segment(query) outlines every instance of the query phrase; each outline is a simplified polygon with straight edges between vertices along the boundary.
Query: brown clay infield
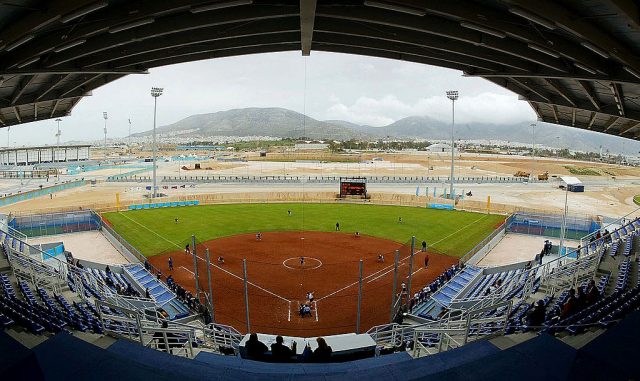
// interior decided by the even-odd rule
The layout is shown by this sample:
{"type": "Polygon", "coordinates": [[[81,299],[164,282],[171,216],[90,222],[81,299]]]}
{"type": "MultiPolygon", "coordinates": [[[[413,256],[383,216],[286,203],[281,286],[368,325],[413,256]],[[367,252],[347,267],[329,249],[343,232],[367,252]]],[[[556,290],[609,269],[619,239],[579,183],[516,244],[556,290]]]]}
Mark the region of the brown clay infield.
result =
{"type": "MultiPolygon", "coordinates": [[[[306,337],[355,332],[359,273],[359,259],[363,260],[363,295],[361,311],[361,331],[364,332],[373,326],[389,322],[394,269],[394,251],[399,249],[398,291],[402,280],[406,281],[409,270],[410,247],[394,241],[367,236],[356,237],[352,233],[300,232],[264,232],[258,241],[255,234],[244,234],[207,241],[197,246],[199,279],[199,288],[208,290],[205,249],[210,251],[215,320],[219,323],[230,325],[242,332],[246,331],[242,259],[246,259],[247,267],[250,320],[250,330],[254,332],[306,337]],[[311,317],[300,317],[298,313],[300,303],[304,303],[308,291],[313,291],[315,300],[311,317]],[[216,263],[219,256],[224,256],[224,264],[216,263]],[[378,254],[384,254],[384,262],[378,262],[378,254]],[[299,262],[302,256],[306,259],[303,265],[299,262]]],[[[175,281],[191,292],[195,292],[195,282],[193,257],[180,250],[152,257],[148,260],[166,276],[171,273],[175,281]],[[173,272],[168,269],[168,256],[173,257],[173,272]]],[[[429,252],[429,267],[424,269],[424,253],[418,251],[414,257],[412,287],[414,291],[432,281],[447,268],[457,262],[457,258],[429,252]]]]}

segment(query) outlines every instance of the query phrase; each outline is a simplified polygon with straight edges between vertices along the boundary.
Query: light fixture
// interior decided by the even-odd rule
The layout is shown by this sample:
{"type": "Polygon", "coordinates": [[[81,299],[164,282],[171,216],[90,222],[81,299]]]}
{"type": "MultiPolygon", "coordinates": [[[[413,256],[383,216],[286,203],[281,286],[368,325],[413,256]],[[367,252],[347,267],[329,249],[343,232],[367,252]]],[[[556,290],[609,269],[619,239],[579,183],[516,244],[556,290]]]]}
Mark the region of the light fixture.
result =
{"type": "Polygon", "coordinates": [[[363,5],[367,6],[389,10],[413,15],[418,16],[424,16],[427,12],[423,9],[415,8],[381,1],[365,0],[363,5]]]}
{"type": "Polygon", "coordinates": [[[542,26],[548,29],[552,30],[556,29],[556,25],[553,23],[543,18],[533,14],[520,8],[513,7],[515,8],[509,8],[509,12],[524,18],[532,22],[542,26]]]}
{"type": "Polygon", "coordinates": [[[6,46],[6,51],[11,51],[20,46],[30,41],[34,38],[35,38],[35,35],[31,34],[23,37],[17,40],[10,44],[6,46]]]}
{"type": "Polygon", "coordinates": [[[154,97],[159,97],[163,92],[163,88],[152,87],[151,90],[151,95],[154,97]]]}
{"type": "Polygon", "coordinates": [[[156,20],[153,18],[145,18],[128,23],[122,24],[112,27],[111,26],[108,30],[109,33],[116,33],[127,30],[139,27],[145,25],[153,23],[156,20]]]}
{"type": "Polygon", "coordinates": [[[67,14],[60,19],[61,23],[66,23],[86,15],[90,13],[108,6],[109,1],[98,1],[98,2],[88,5],[73,12],[67,14]]]}
{"type": "Polygon", "coordinates": [[[190,10],[191,13],[198,13],[221,9],[238,6],[247,5],[251,5],[253,2],[253,0],[233,0],[227,1],[218,2],[200,6],[192,7],[190,10]]]}
{"type": "Polygon", "coordinates": [[[21,69],[36,62],[41,58],[38,56],[23,62],[17,65],[17,67],[21,69]]]}
{"type": "Polygon", "coordinates": [[[575,64],[574,62],[574,66],[588,72],[588,73],[596,75],[596,71],[589,67],[576,62],[575,64]]]}
{"type": "Polygon", "coordinates": [[[560,58],[560,55],[557,53],[541,46],[534,44],[528,44],[528,47],[532,49],[550,56],[556,58],[560,58]]]}
{"type": "Polygon", "coordinates": [[[58,53],[85,43],[87,39],[79,39],[57,47],[52,50],[57,53],[58,53]]]}
{"type": "Polygon", "coordinates": [[[609,54],[605,51],[588,42],[582,42],[581,45],[591,51],[599,55],[604,58],[610,58],[609,54]]]}
{"type": "Polygon", "coordinates": [[[152,172],[153,180],[153,193],[152,191],[153,198],[157,198],[157,170],[156,172],[157,166],[156,164],[157,160],[157,153],[156,130],[157,101],[158,97],[162,95],[163,91],[163,88],[153,87],[151,89],[151,95],[154,99],[154,106],[153,129],[153,174],[152,172]]]}
{"type": "Polygon", "coordinates": [[[484,33],[490,35],[500,38],[505,38],[506,34],[502,32],[482,26],[466,22],[461,22],[460,25],[465,28],[470,29],[484,33]]]}
{"type": "Polygon", "coordinates": [[[630,74],[640,79],[640,73],[627,66],[624,66],[624,70],[628,72],[630,74]]]}

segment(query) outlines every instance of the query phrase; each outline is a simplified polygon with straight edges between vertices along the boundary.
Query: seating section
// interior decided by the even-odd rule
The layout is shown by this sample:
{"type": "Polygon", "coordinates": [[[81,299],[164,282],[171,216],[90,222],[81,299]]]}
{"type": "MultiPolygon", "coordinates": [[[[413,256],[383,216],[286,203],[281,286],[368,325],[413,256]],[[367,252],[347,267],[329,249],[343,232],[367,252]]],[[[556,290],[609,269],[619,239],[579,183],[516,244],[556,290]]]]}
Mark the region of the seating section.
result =
{"type": "Polygon", "coordinates": [[[140,264],[133,264],[124,266],[125,273],[135,282],[139,285],[140,289],[144,290],[148,289],[151,296],[169,315],[171,320],[189,316],[190,312],[188,308],[178,300],[175,294],[169,289],[167,285],[154,276],[149,272],[140,264]]]}
{"type": "Polygon", "coordinates": [[[444,306],[449,306],[453,298],[457,296],[463,288],[473,281],[482,270],[479,268],[472,266],[467,266],[439,290],[433,295],[433,299],[444,306]]]}

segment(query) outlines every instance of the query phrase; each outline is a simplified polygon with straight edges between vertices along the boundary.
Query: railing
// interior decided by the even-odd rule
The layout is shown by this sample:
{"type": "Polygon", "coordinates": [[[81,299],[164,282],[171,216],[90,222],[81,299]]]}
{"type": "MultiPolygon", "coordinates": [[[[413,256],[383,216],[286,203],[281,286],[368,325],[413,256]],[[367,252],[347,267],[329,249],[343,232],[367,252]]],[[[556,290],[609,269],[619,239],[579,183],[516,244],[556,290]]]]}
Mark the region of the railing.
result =
{"type": "MultiPolygon", "coordinates": [[[[640,208],[636,208],[636,209],[602,227],[598,230],[591,233],[581,238],[580,241],[581,246],[585,247],[589,244],[592,237],[595,238],[598,233],[605,230],[614,225],[619,225],[623,226],[628,221],[630,216],[640,214],[640,208]]],[[[638,219],[636,218],[631,221],[638,219]]]]}
{"type": "MultiPolygon", "coordinates": [[[[286,175],[260,176],[238,175],[204,175],[200,176],[161,176],[160,181],[164,183],[303,183],[338,183],[340,180],[340,176],[290,176],[286,175]]],[[[449,176],[367,176],[367,183],[396,183],[435,184],[450,183],[449,176]]],[[[507,176],[460,176],[455,178],[456,184],[473,183],[522,183],[529,182],[529,179],[507,176]]],[[[111,176],[106,181],[123,182],[147,182],[151,181],[151,176],[129,176],[124,174],[120,176],[111,176]]],[[[535,181],[538,182],[547,182],[545,181],[535,181]]]]}
{"type": "MultiPolygon", "coordinates": [[[[146,316],[136,309],[131,309],[105,301],[97,301],[96,302],[96,308],[99,312],[100,319],[105,333],[116,338],[122,338],[139,343],[150,348],[189,358],[193,358],[193,350],[195,341],[194,328],[187,326],[181,326],[178,328],[161,328],[158,321],[146,319],[146,316]]],[[[177,326],[174,322],[171,326],[177,326]]]]}

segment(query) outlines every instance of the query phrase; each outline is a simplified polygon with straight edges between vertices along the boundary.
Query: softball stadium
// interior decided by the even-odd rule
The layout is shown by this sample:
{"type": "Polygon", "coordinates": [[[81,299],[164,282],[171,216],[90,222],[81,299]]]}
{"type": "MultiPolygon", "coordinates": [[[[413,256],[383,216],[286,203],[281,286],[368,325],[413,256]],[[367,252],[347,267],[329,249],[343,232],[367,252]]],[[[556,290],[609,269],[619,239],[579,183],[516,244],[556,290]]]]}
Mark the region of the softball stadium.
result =
{"type": "MultiPolygon", "coordinates": [[[[640,39],[637,1],[594,0],[589,2],[500,0],[432,2],[412,0],[286,1],[238,0],[176,1],[16,0],[0,3],[0,128],[7,130],[7,148],[0,150],[0,374],[2,380],[282,380],[286,379],[345,380],[368,378],[387,380],[629,380],[640,379],[640,272],[640,170],[625,161],[608,162],[600,155],[538,157],[534,140],[530,151],[507,143],[506,151],[467,150],[454,140],[457,90],[441,91],[451,103],[452,132],[450,152],[442,144],[395,150],[381,138],[382,148],[370,149],[366,137],[336,150],[337,140],[308,141],[311,120],[301,113],[299,143],[240,141],[239,148],[197,141],[183,145],[170,125],[160,144],[156,139],[157,104],[164,88],[151,87],[154,108],[152,137],[133,145],[130,118],[128,140],[107,143],[108,112],[103,112],[104,144],[60,144],[60,122],[85,96],[127,75],[149,74],[148,69],[187,62],[264,53],[300,51],[304,57],[315,51],[361,55],[450,68],[509,90],[530,106],[539,121],[630,140],[640,140],[640,39]],[[58,122],[55,146],[10,147],[9,131],[44,119],[58,122]]],[[[307,66],[304,62],[304,111],[307,103],[307,66]]]]}

